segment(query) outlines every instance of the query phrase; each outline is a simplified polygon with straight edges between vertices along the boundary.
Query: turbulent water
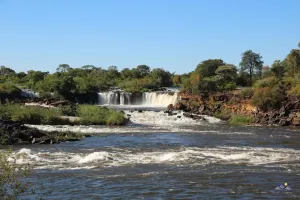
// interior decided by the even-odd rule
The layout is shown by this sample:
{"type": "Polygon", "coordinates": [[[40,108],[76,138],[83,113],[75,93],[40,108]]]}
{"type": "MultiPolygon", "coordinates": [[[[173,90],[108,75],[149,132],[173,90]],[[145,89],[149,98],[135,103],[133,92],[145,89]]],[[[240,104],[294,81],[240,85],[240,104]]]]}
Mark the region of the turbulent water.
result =
{"type": "Polygon", "coordinates": [[[143,107],[147,107],[145,106],[152,107],[165,107],[169,105],[170,104],[175,104],[177,100],[178,94],[177,96],[177,91],[165,92],[144,92],[139,95],[140,94],[134,94],[129,92],[119,91],[111,91],[107,92],[102,92],[98,93],[98,101],[99,105],[122,105],[120,106],[127,105],[125,106],[132,105],[139,105],[143,107]]]}
{"type": "MultiPolygon", "coordinates": [[[[19,147],[13,151],[17,154],[24,154],[23,158],[18,160],[19,163],[31,163],[35,165],[33,173],[30,177],[31,181],[43,184],[44,188],[43,192],[47,192],[47,199],[178,199],[295,199],[300,197],[300,142],[299,130],[295,129],[263,127],[233,127],[215,118],[205,116],[206,120],[195,121],[184,117],[180,111],[173,116],[157,111],[132,112],[128,110],[126,114],[130,115],[132,123],[125,127],[89,126],[34,126],[44,130],[67,130],[94,134],[94,136],[86,138],[81,141],[49,145],[19,147]],[[289,192],[278,191],[274,188],[285,181],[294,189],[289,192]]],[[[31,196],[25,196],[24,199],[31,199],[31,196]]]]}

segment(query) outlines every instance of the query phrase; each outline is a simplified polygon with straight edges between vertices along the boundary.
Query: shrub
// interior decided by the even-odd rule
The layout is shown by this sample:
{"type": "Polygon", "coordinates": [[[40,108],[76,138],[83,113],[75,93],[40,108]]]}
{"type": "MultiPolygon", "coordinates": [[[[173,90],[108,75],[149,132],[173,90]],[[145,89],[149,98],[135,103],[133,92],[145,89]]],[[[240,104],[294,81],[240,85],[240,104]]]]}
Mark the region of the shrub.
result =
{"type": "Polygon", "coordinates": [[[252,116],[245,115],[235,114],[236,115],[232,115],[229,121],[230,124],[235,125],[243,125],[253,123],[255,122],[255,118],[252,116]]]}
{"type": "Polygon", "coordinates": [[[0,152],[0,172],[1,170],[0,177],[0,193],[1,199],[11,200],[18,199],[22,193],[28,191],[29,187],[29,183],[23,180],[28,176],[30,169],[29,165],[23,164],[24,165],[19,165],[17,164],[17,160],[20,156],[21,155],[17,156],[14,155],[10,152],[0,152]]]}
{"type": "Polygon", "coordinates": [[[18,89],[14,86],[10,84],[6,83],[0,83],[0,95],[1,93],[15,96],[20,95],[20,90],[18,89]]]}
{"type": "Polygon", "coordinates": [[[253,87],[256,88],[270,87],[274,87],[273,86],[278,84],[279,81],[278,80],[276,77],[272,76],[273,77],[269,77],[259,80],[256,81],[253,87]]]}
{"type": "Polygon", "coordinates": [[[300,97],[300,84],[297,84],[297,85],[291,88],[288,92],[289,95],[297,97],[300,97]]]}
{"type": "Polygon", "coordinates": [[[252,104],[266,111],[266,110],[275,108],[279,108],[281,106],[281,102],[285,99],[285,95],[283,91],[278,86],[274,86],[276,87],[270,88],[271,87],[258,88],[254,90],[254,94],[251,99],[252,104]]]}
{"type": "Polygon", "coordinates": [[[77,104],[70,104],[68,105],[60,105],[59,107],[60,113],[61,111],[62,115],[69,116],[76,116],[77,114],[77,109],[78,109],[76,105],[77,104]]]}
{"type": "Polygon", "coordinates": [[[231,110],[229,109],[222,109],[221,111],[217,111],[215,114],[215,117],[219,118],[223,120],[227,120],[230,119],[231,115],[231,110]]]}
{"type": "Polygon", "coordinates": [[[122,125],[126,123],[127,121],[123,113],[118,112],[110,109],[97,106],[87,105],[80,105],[78,108],[78,115],[81,119],[77,122],[80,124],[89,125],[122,125]]]}
{"type": "Polygon", "coordinates": [[[46,108],[35,106],[26,106],[18,104],[6,104],[0,106],[0,118],[3,119],[7,119],[11,120],[20,121],[23,123],[28,124],[42,124],[57,125],[70,124],[70,120],[61,118],[61,113],[58,109],[50,108],[46,108]]]}
{"type": "Polygon", "coordinates": [[[239,94],[239,98],[240,97],[244,99],[247,99],[252,97],[253,95],[253,89],[251,88],[245,88],[242,90],[241,91],[239,94]]]}

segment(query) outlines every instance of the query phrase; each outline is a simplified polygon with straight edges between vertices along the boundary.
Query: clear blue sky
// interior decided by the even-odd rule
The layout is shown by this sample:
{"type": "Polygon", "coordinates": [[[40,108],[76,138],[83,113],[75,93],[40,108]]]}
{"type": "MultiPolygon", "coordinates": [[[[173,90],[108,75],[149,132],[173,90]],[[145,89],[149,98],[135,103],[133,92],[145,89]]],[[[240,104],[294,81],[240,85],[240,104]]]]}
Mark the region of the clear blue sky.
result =
{"type": "Polygon", "coordinates": [[[300,0],[150,0],[0,0],[0,64],[10,67],[17,71],[26,71],[30,69],[54,72],[57,66],[62,63],[66,63],[73,67],[79,67],[88,64],[106,68],[111,65],[116,65],[119,69],[135,67],[139,64],[146,64],[152,68],[163,68],[173,72],[182,73],[194,70],[197,64],[205,59],[220,58],[226,62],[238,65],[240,61],[242,52],[249,49],[261,54],[266,65],[271,65],[274,60],[284,58],[292,48],[296,48],[300,38],[300,19],[299,14],[300,0]]]}

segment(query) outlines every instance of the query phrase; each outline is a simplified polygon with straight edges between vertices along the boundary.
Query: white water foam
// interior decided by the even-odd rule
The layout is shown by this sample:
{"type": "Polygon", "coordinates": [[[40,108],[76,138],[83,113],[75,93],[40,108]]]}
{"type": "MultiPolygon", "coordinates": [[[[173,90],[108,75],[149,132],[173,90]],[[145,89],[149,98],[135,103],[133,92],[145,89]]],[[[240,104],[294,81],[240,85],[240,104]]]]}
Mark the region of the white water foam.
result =
{"type": "Polygon", "coordinates": [[[216,131],[208,131],[202,130],[198,127],[196,128],[192,128],[199,125],[208,126],[222,122],[218,119],[213,117],[206,116],[202,116],[207,120],[194,120],[190,118],[184,116],[182,111],[178,111],[174,112],[174,115],[170,116],[162,111],[158,112],[153,111],[133,112],[129,111],[125,111],[125,114],[129,116],[131,121],[133,125],[131,126],[114,127],[104,126],[75,126],[61,125],[57,126],[47,125],[27,125],[27,126],[41,130],[50,132],[55,131],[66,132],[66,131],[86,133],[88,134],[109,133],[136,133],[140,132],[144,133],[149,132],[179,132],[202,133],[210,133],[229,134],[216,131]]]}
{"type": "Polygon", "coordinates": [[[180,165],[203,166],[211,163],[220,164],[233,164],[237,165],[242,164],[250,165],[254,166],[275,164],[276,166],[288,169],[290,167],[297,169],[294,165],[298,165],[300,157],[300,150],[289,149],[285,148],[270,148],[238,147],[218,146],[220,147],[208,148],[187,147],[176,149],[170,149],[169,151],[159,150],[149,152],[118,148],[118,149],[113,148],[100,151],[95,151],[90,153],[84,152],[73,153],[69,152],[37,152],[27,149],[22,149],[14,154],[23,154],[24,156],[19,163],[26,163],[36,164],[36,168],[74,169],[99,167],[126,166],[141,164],[165,164],[180,165]]]}

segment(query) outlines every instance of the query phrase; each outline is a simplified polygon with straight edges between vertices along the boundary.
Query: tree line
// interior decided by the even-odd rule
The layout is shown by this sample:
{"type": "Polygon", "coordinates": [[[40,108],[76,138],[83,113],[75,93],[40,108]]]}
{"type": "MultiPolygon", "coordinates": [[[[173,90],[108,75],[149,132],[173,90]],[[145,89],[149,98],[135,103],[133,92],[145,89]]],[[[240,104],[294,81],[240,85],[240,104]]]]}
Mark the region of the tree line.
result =
{"type": "Polygon", "coordinates": [[[9,88],[7,85],[15,85],[19,87],[29,88],[39,92],[42,97],[46,97],[51,95],[60,98],[71,99],[77,95],[83,95],[108,90],[113,87],[118,87],[130,92],[156,91],[162,87],[177,86],[181,87],[181,89],[194,94],[234,90],[238,87],[264,88],[264,90],[272,91],[276,86],[284,88],[289,95],[300,96],[299,76],[300,70],[300,49],[292,49],[284,60],[275,60],[271,67],[265,66],[261,55],[250,50],[245,51],[242,55],[239,67],[233,65],[225,62],[221,59],[210,59],[203,61],[197,65],[194,71],[186,74],[175,74],[161,68],[156,68],[152,69],[146,65],[139,65],[133,69],[125,68],[120,71],[116,66],[111,66],[106,69],[92,65],[86,65],[79,68],[73,68],[67,64],[60,64],[57,68],[55,73],[44,72],[31,70],[26,73],[22,72],[16,73],[13,69],[3,66],[0,67],[0,92],[9,88]]]}

